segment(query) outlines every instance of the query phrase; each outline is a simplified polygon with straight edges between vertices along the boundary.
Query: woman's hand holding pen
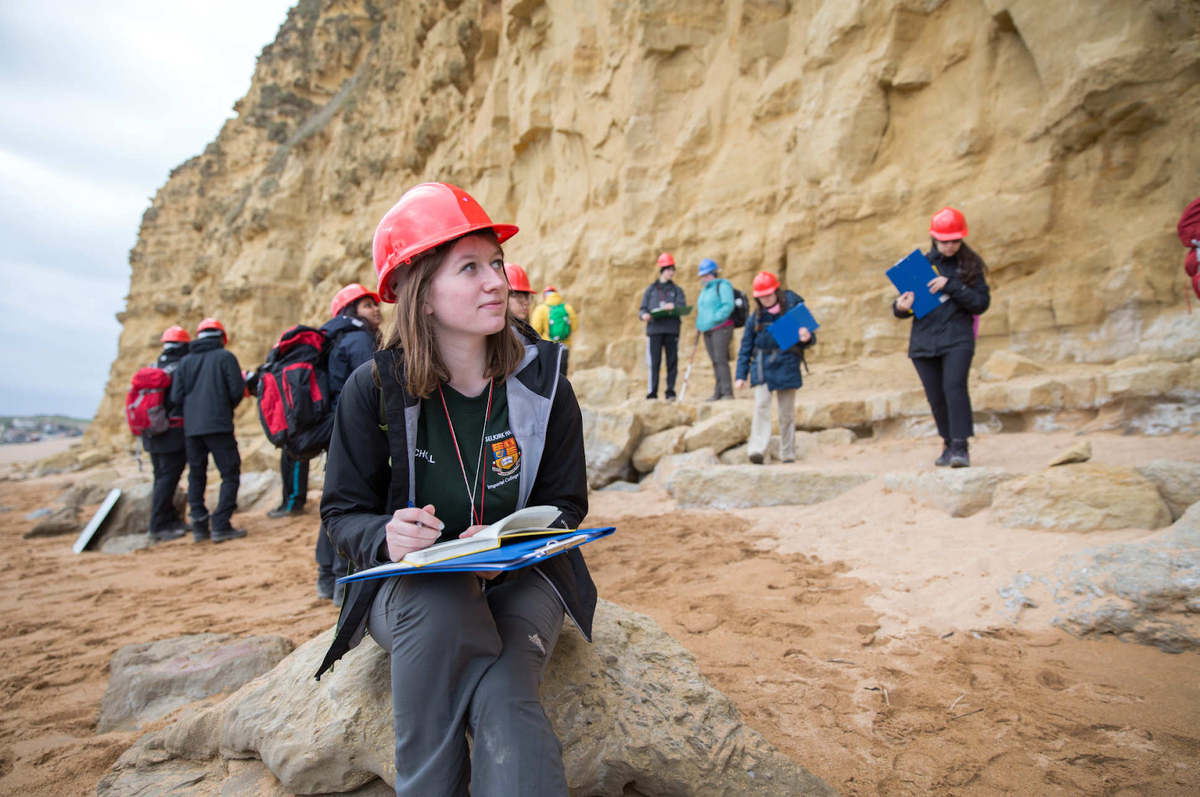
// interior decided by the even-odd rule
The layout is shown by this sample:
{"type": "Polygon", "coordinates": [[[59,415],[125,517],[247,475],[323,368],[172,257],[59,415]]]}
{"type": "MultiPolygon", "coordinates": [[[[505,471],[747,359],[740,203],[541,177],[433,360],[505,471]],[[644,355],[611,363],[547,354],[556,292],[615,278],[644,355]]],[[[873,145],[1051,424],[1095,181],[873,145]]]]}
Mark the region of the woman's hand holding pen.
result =
{"type": "MultiPolygon", "coordinates": [[[[460,538],[469,538],[489,527],[485,525],[472,525],[460,535],[460,538]]],[[[486,580],[490,580],[496,578],[502,571],[496,570],[494,571],[472,571],[473,575],[486,580]]]]}
{"type": "Polygon", "coordinates": [[[445,525],[434,516],[435,506],[427,505],[423,508],[409,507],[395,511],[392,518],[385,527],[388,555],[392,561],[399,561],[410,552],[427,548],[437,540],[445,525]]]}

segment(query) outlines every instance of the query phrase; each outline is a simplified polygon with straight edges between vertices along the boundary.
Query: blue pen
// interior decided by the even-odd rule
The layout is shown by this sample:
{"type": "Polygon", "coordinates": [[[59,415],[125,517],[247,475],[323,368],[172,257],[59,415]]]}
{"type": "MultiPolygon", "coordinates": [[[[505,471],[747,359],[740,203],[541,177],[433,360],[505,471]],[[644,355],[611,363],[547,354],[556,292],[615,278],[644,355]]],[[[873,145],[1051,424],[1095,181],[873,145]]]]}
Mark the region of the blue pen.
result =
{"type": "MultiPolygon", "coordinates": [[[[407,503],[407,508],[415,508],[415,504],[411,499],[407,503]]],[[[422,524],[418,521],[414,521],[414,524],[419,527],[422,527],[422,524]]]]}

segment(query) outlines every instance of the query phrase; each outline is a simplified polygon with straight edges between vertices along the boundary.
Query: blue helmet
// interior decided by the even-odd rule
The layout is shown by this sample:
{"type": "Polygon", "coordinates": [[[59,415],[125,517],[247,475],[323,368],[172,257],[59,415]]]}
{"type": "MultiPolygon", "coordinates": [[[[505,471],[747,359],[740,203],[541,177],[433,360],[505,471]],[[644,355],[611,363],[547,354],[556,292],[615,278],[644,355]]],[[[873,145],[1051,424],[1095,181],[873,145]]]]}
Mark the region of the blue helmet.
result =
{"type": "Polygon", "coordinates": [[[717,263],[711,259],[705,258],[700,263],[698,269],[698,275],[701,276],[716,273],[718,269],[717,263]]]}

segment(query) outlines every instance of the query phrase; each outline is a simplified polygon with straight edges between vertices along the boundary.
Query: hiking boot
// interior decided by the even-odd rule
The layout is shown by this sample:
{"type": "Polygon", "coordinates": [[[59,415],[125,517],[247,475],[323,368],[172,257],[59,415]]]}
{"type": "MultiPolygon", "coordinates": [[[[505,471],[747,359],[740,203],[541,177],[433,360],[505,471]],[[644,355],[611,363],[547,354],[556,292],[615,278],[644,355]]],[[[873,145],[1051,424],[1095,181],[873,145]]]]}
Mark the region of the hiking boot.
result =
{"type": "Polygon", "coordinates": [[[657,393],[648,393],[646,397],[647,400],[657,400],[657,393]]]}
{"type": "Polygon", "coordinates": [[[269,510],[266,516],[271,519],[278,519],[284,517],[302,515],[304,514],[304,506],[289,508],[282,506],[269,510]]]}
{"type": "Polygon", "coordinates": [[[757,452],[753,452],[749,454],[749,459],[751,463],[759,465],[763,464],[764,460],[764,454],[757,452]]]}
{"type": "Polygon", "coordinates": [[[247,532],[243,529],[230,528],[223,530],[213,530],[211,537],[213,543],[217,543],[240,538],[247,536],[247,532]]]}
{"type": "Polygon", "coordinates": [[[723,397],[715,394],[704,400],[706,403],[719,401],[723,397]]]}
{"type": "Polygon", "coordinates": [[[151,540],[155,542],[163,542],[177,539],[183,536],[191,528],[181,521],[177,521],[159,530],[152,530],[149,534],[151,540]]]}
{"type": "Polygon", "coordinates": [[[936,459],[934,463],[936,467],[945,467],[951,464],[952,449],[950,443],[945,443],[941,455],[936,459]]]}
{"type": "Polygon", "coordinates": [[[334,595],[334,590],[333,585],[318,580],[317,587],[317,598],[320,600],[331,600],[334,595]]]}
{"type": "Polygon", "coordinates": [[[665,395],[665,401],[672,401],[676,400],[676,394],[673,392],[667,392],[665,395]]]}
{"type": "Polygon", "coordinates": [[[970,467],[970,462],[967,443],[966,441],[953,441],[951,447],[950,461],[949,462],[951,468],[961,468],[970,467]]]}
{"type": "Polygon", "coordinates": [[[211,535],[208,520],[197,522],[192,522],[193,543],[201,543],[209,540],[211,535]]]}

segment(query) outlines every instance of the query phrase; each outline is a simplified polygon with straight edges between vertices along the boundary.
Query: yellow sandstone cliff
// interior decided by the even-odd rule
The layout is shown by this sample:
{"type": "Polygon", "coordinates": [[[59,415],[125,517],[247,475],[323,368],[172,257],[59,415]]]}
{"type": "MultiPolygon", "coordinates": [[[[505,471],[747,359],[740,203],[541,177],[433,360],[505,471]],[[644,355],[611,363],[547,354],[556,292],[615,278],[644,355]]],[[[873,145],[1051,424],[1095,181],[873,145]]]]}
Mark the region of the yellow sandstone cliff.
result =
{"type": "MultiPolygon", "coordinates": [[[[89,437],[99,447],[128,444],[120,408],[132,371],[154,358],[162,328],[216,315],[230,331],[230,346],[245,367],[258,365],[281,330],[296,322],[323,323],[333,293],[350,280],[375,285],[369,247],[376,222],[409,186],[429,179],[453,182],[473,193],[496,220],[516,222],[523,230],[507,247],[508,260],[524,264],[537,288],[552,281],[581,314],[572,369],[612,364],[640,377],[643,340],[635,309],[661,250],[674,252],[689,298],[697,293],[696,262],[710,256],[743,288],[760,268],[772,270],[806,297],[822,323],[819,361],[828,364],[905,351],[908,329],[889,314],[893,292],[881,271],[914,247],[928,247],[927,218],[946,203],[967,213],[973,244],[992,268],[993,306],[982,320],[979,361],[1000,348],[1052,363],[1195,359],[1200,352],[1196,316],[1188,317],[1175,222],[1200,185],[1200,6],[1163,0],[736,0],[732,2],[570,0],[301,0],[258,60],[251,88],[214,142],[173,171],[142,219],[117,359],[89,437]]],[[[245,404],[239,423],[254,425],[252,401],[245,404]]]]}

